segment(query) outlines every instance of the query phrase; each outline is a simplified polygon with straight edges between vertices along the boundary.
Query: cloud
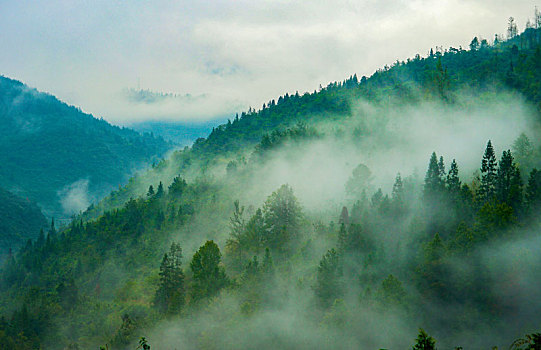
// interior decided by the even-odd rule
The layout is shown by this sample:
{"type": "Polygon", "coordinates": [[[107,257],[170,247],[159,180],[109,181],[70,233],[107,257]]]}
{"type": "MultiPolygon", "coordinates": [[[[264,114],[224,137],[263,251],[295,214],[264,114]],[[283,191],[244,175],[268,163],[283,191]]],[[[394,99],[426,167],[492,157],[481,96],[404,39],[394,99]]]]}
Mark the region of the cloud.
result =
{"type": "Polygon", "coordinates": [[[505,33],[507,17],[513,15],[521,25],[533,14],[533,5],[528,1],[472,1],[456,0],[314,1],[214,1],[210,3],[194,1],[131,2],[107,1],[72,1],[40,1],[0,2],[0,46],[8,48],[0,58],[3,74],[20,79],[42,90],[50,92],[88,112],[120,124],[146,119],[207,120],[253,106],[257,107],[285,92],[310,91],[330,81],[340,80],[354,73],[369,75],[380,66],[421,53],[425,54],[434,46],[466,46],[475,34],[491,39],[495,33],[505,33]],[[128,103],[122,96],[122,90],[137,87],[138,81],[143,89],[177,94],[206,95],[199,103],[174,105],[167,108],[159,104],[141,106],[128,103]]]}
{"type": "Polygon", "coordinates": [[[60,198],[60,202],[65,213],[65,214],[69,215],[74,214],[86,209],[89,205],[91,201],[89,197],[89,179],[81,179],[66,186],[57,193],[60,198]]]}

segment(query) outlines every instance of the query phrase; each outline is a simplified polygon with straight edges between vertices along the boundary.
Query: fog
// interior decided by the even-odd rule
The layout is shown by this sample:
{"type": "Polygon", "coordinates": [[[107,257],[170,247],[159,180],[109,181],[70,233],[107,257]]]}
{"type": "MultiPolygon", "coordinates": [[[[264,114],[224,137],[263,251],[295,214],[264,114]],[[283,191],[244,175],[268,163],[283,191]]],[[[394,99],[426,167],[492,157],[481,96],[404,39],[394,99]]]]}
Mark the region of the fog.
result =
{"type": "MultiPolygon", "coordinates": [[[[444,262],[451,279],[464,273],[474,275],[477,268],[487,272],[483,276],[485,294],[498,300],[499,316],[490,316],[474,307],[475,303],[452,300],[446,303],[427,297],[410,275],[411,266],[419,263],[419,245],[426,246],[426,237],[421,228],[429,218],[421,201],[422,184],[431,152],[444,156],[447,168],[453,159],[457,160],[462,182],[471,184],[476,178],[486,143],[490,139],[495,146],[498,158],[503,150],[511,149],[514,140],[524,132],[534,139],[540,125],[532,119],[533,111],[519,96],[504,92],[491,92],[477,97],[465,92],[452,104],[431,102],[404,106],[378,105],[365,101],[352,101],[355,111],[352,117],[338,122],[321,122],[307,126],[317,131],[317,137],[288,141],[260,157],[248,150],[245,155],[247,162],[235,173],[226,173],[224,160],[207,171],[208,181],[217,184],[216,202],[201,209],[190,223],[170,233],[170,241],[178,241],[184,250],[186,272],[192,255],[206,239],[216,239],[224,255],[226,270],[239,283],[243,274],[231,267],[226,247],[233,201],[238,199],[246,209],[244,216],[247,220],[272,192],[285,183],[291,186],[303,209],[302,247],[292,255],[275,262],[276,275],[253,284],[240,284],[197,306],[187,306],[179,318],[170,318],[151,328],[139,331],[158,349],[294,348],[298,349],[403,348],[413,345],[419,326],[437,339],[439,348],[463,347],[470,348],[507,347],[514,339],[539,328],[538,315],[541,305],[537,285],[541,264],[539,224],[535,223],[522,228],[511,238],[495,238],[488,244],[480,245],[467,255],[476,257],[476,266],[468,265],[461,257],[451,257],[444,262]],[[390,196],[397,172],[402,175],[409,211],[406,217],[378,223],[379,217],[362,216],[361,224],[371,228],[366,234],[375,250],[367,255],[346,257],[344,261],[344,293],[329,308],[320,309],[314,291],[318,262],[328,249],[337,247],[336,235],[342,207],[347,206],[351,213],[359,194],[347,193],[346,184],[359,164],[367,165],[372,175],[365,191],[369,199],[379,187],[390,196]],[[406,294],[407,305],[384,304],[380,301],[381,283],[390,273],[400,280],[406,294]],[[322,225],[326,235],[318,233],[317,225],[322,225]]],[[[153,173],[160,175],[152,182],[163,181],[174,169],[166,167],[153,173]]],[[[152,181],[151,173],[144,178],[152,181]]]]}

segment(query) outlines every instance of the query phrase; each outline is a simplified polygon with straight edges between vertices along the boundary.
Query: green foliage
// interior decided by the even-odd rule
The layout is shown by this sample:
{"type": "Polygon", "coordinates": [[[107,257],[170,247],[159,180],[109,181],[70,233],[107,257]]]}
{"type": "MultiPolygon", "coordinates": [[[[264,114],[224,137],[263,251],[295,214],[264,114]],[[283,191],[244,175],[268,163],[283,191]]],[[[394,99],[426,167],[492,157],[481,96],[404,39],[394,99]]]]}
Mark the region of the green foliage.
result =
{"type": "Polygon", "coordinates": [[[406,292],[403,287],[402,283],[394,276],[391,273],[387,278],[383,280],[379,289],[378,288],[377,297],[382,304],[391,306],[394,305],[403,305],[405,301],[406,297],[406,292]]]}
{"type": "Polygon", "coordinates": [[[193,275],[192,298],[195,301],[215,296],[220,290],[228,285],[229,281],[225,273],[224,267],[221,264],[221,254],[218,246],[212,241],[207,241],[194,255],[190,264],[190,267],[193,275]]]}
{"type": "Polygon", "coordinates": [[[185,302],[184,273],[182,269],[182,249],[178,243],[172,243],[169,252],[164,254],[159,273],[160,279],[159,285],[155,295],[154,302],[155,307],[163,314],[178,314],[185,302]]]}
{"type": "Polygon", "coordinates": [[[489,140],[482,160],[481,171],[481,185],[478,192],[477,196],[480,203],[482,205],[493,200],[496,194],[497,170],[497,163],[495,153],[490,140],[489,140]]]}
{"type": "Polygon", "coordinates": [[[541,333],[532,333],[534,334],[529,334],[522,338],[516,340],[511,344],[510,349],[517,350],[537,350],[541,349],[541,333]]]}
{"type": "Polygon", "coordinates": [[[12,193],[0,188],[0,214],[2,218],[0,221],[0,257],[5,256],[8,252],[10,248],[17,249],[24,245],[30,239],[36,239],[39,231],[47,226],[47,221],[39,208],[34,204],[17,196],[12,193]]]}
{"type": "Polygon", "coordinates": [[[343,283],[341,279],[343,274],[340,256],[334,249],[329,249],[321,260],[318,267],[316,279],[316,284],[314,288],[315,293],[318,298],[320,303],[325,307],[332,305],[336,299],[340,297],[342,294],[343,283]]]}
{"type": "Polygon", "coordinates": [[[263,210],[264,222],[266,231],[264,238],[264,244],[274,251],[279,252],[284,252],[288,250],[288,244],[295,239],[299,229],[302,216],[301,208],[293,192],[292,188],[288,185],[282,185],[279,189],[271,194],[264,203],[263,210]]]}
{"type": "Polygon", "coordinates": [[[420,329],[419,332],[418,336],[416,339],[416,343],[413,347],[412,349],[415,350],[436,350],[435,343],[437,342],[422,329],[420,329]]]}

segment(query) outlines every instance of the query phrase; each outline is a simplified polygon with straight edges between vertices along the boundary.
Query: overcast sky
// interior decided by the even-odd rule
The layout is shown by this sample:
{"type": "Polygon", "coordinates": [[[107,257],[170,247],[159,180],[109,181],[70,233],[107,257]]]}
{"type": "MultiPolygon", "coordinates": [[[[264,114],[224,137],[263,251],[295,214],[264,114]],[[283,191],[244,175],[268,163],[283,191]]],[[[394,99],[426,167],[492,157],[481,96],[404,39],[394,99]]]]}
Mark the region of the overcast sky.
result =
{"type": "Polygon", "coordinates": [[[202,1],[94,0],[90,1],[62,0],[0,0],[0,74],[20,80],[37,89],[51,93],[63,100],[97,116],[117,124],[149,119],[200,120],[231,114],[251,106],[256,107],[285,93],[311,91],[331,81],[341,80],[354,73],[367,76],[386,64],[412,57],[417,53],[424,55],[434,46],[466,47],[475,35],[492,40],[495,33],[505,34],[508,16],[514,16],[522,31],[527,18],[532,17],[537,1],[511,0],[370,0],[294,1],[276,0],[260,1],[224,0],[202,1]],[[140,88],[157,92],[172,93],[184,96],[157,103],[137,103],[127,97],[125,89],[140,88]]]}

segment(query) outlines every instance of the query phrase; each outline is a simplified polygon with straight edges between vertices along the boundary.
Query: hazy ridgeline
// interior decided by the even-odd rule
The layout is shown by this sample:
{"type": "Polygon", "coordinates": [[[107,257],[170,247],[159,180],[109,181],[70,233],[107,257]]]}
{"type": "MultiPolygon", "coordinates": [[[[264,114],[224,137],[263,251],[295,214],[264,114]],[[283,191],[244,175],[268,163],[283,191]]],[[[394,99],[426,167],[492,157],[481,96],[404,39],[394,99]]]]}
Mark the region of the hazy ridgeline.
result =
{"type": "MultiPolygon", "coordinates": [[[[113,349],[135,349],[142,335],[154,349],[300,348],[393,349],[412,347],[420,326],[436,339],[439,349],[461,347],[468,349],[508,347],[515,339],[540,330],[541,295],[541,239],[537,214],[541,200],[541,184],[539,144],[539,112],[534,95],[503,83],[470,81],[465,69],[456,73],[442,69],[448,54],[428,56],[424,80],[406,79],[400,64],[359,83],[356,77],[313,94],[291,96],[215,129],[208,138],[175,153],[73,221],[69,229],[40,236],[7,261],[2,274],[0,306],[7,318],[0,325],[0,340],[13,348],[87,349],[106,344],[113,349]]],[[[494,48],[473,48],[459,57],[485,62],[492,58],[494,48]]],[[[500,59],[514,54],[512,43],[498,47],[500,59]]],[[[523,63],[541,56],[541,49],[528,48],[523,63]]]]}

